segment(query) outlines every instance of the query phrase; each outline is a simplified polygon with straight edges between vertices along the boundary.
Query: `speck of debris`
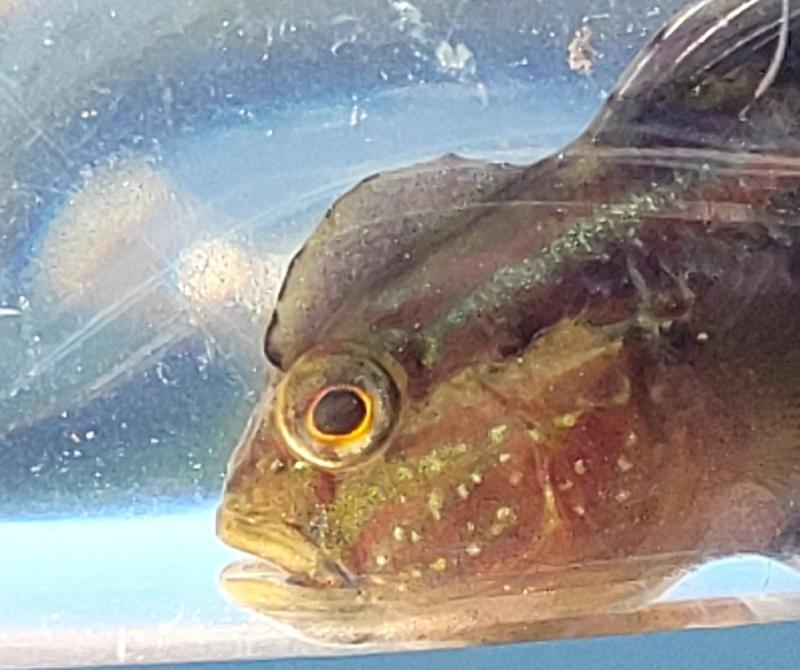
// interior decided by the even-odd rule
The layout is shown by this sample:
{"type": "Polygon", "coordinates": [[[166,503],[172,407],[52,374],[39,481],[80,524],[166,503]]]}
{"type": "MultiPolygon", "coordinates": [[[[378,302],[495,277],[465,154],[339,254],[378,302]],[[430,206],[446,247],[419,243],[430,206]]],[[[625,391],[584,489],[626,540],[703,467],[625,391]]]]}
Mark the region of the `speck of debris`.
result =
{"type": "Polygon", "coordinates": [[[568,47],[568,64],[571,70],[582,76],[587,76],[592,73],[598,53],[591,43],[593,33],[590,26],[584,25],[576,31],[568,47]]]}

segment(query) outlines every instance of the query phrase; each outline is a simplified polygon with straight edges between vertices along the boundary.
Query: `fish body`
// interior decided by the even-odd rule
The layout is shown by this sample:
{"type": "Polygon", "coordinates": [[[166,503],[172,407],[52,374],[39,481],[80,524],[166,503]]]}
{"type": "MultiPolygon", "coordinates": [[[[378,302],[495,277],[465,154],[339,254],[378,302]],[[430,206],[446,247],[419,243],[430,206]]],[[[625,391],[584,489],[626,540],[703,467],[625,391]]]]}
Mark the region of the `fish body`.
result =
{"type": "MultiPolygon", "coordinates": [[[[275,368],[260,411],[232,460],[219,513],[222,540],[280,568],[272,571],[259,562],[226,570],[224,584],[232,598],[311,635],[336,639],[495,640],[567,634],[604,629],[598,617],[634,613],[667,581],[710,558],[749,551],[784,557],[797,549],[795,509],[800,501],[800,181],[800,41],[794,42],[800,11],[779,0],[702,0],[678,13],[634,60],[587,131],[561,152],[528,167],[450,157],[370,177],[337,201],[290,265],[266,339],[266,355],[275,368]]],[[[617,630],[669,626],[632,617],[617,630]]]]}

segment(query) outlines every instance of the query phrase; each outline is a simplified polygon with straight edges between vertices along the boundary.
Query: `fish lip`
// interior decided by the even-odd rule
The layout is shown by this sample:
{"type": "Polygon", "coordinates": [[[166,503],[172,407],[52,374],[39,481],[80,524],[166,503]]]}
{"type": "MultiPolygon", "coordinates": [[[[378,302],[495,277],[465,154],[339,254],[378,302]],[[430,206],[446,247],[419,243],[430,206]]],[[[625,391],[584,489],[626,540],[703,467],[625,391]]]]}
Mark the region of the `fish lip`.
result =
{"type": "Polygon", "coordinates": [[[217,516],[217,534],[225,544],[248,555],[246,560],[235,561],[222,570],[221,579],[243,578],[256,572],[262,577],[268,575],[272,581],[281,579],[287,584],[304,584],[312,588],[331,588],[357,590],[355,580],[344,566],[327,556],[323,550],[303,534],[300,529],[288,523],[263,522],[220,507],[217,516]]]}
{"type": "Polygon", "coordinates": [[[287,632],[297,636],[304,625],[317,620],[320,616],[326,619],[360,611],[362,607],[359,590],[343,568],[326,557],[321,549],[288,524],[275,524],[265,532],[264,526],[258,526],[253,520],[221,512],[218,516],[218,533],[223,542],[248,555],[225,565],[218,575],[218,584],[221,592],[230,602],[249,611],[269,617],[273,621],[288,626],[287,632]],[[275,558],[288,556],[293,547],[301,555],[298,564],[289,566],[275,558]]]}
{"type": "Polygon", "coordinates": [[[369,632],[352,633],[347,625],[363,617],[368,604],[359,590],[348,587],[332,587],[322,588],[313,585],[293,583],[282,570],[269,562],[257,558],[234,561],[223,568],[219,575],[219,588],[223,596],[232,603],[256,615],[264,616],[288,636],[314,643],[336,644],[342,641],[348,648],[354,643],[362,643],[370,638],[369,632]],[[343,630],[338,627],[345,623],[343,630]]]}

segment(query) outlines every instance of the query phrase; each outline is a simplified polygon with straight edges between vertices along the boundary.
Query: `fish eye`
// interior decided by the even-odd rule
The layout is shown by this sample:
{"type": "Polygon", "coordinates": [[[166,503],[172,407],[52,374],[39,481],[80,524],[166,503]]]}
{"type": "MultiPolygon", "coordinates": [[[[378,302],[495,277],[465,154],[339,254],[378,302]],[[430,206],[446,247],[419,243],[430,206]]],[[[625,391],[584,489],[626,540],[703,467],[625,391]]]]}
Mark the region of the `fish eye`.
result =
{"type": "Polygon", "coordinates": [[[275,423],[286,447],[297,458],[325,470],[339,470],[360,466],[385,450],[398,417],[400,400],[400,386],[397,381],[401,373],[366,353],[354,347],[341,345],[339,350],[318,349],[305,353],[290,368],[277,388],[273,408],[275,423]]]}
{"type": "Polygon", "coordinates": [[[319,440],[335,443],[357,437],[368,431],[372,417],[372,400],[364,390],[354,386],[335,386],[322,391],[314,401],[307,415],[309,433],[319,440]]]}

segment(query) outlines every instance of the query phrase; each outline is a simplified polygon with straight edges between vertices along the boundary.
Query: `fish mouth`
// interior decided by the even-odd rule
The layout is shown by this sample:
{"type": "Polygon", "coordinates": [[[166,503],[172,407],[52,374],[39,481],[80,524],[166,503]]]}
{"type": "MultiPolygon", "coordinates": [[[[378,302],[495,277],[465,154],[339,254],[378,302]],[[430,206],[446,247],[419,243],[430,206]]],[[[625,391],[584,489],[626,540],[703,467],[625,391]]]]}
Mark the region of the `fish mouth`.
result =
{"type": "Polygon", "coordinates": [[[239,605],[266,613],[272,613],[289,609],[322,610],[341,609],[356,601],[359,591],[345,567],[325,555],[321,548],[305,537],[300,530],[286,523],[264,522],[220,508],[217,518],[217,533],[222,541],[233,548],[249,554],[248,558],[231,563],[220,573],[220,586],[225,595],[239,605]]]}
{"type": "Polygon", "coordinates": [[[220,573],[220,587],[224,595],[235,604],[249,610],[269,617],[274,621],[290,626],[292,634],[296,635],[311,625],[329,616],[341,623],[343,617],[361,612],[364,605],[361,592],[349,586],[335,586],[294,582],[292,577],[270,562],[259,559],[246,559],[228,564],[220,573]]]}

